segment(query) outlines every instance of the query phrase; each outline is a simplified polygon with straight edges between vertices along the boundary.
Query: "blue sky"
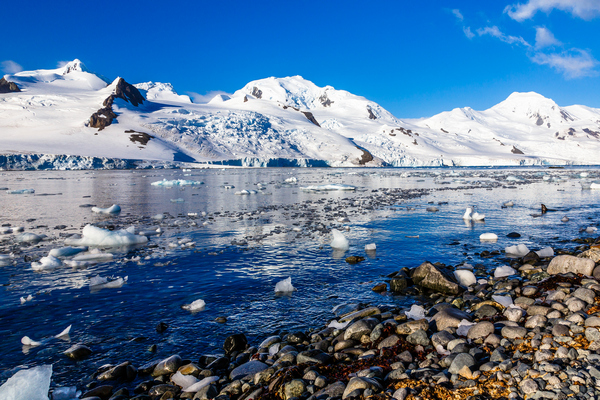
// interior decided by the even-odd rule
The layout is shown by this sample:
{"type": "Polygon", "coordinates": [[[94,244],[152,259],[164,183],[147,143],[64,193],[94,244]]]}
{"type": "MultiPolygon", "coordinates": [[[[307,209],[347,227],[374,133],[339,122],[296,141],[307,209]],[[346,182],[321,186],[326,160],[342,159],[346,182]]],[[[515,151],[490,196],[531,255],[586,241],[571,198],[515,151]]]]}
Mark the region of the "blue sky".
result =
{"type": "Polygon", "coordinates": [[[503,100],[514,91],[535,91],[554,100],[560,105],[583,104],[600,109],[600,0],[442,1],[314,1],[292,2],[270,1],[106,1],[101,3],[89,1],[38,1],[4,2],[0,35],[3,39],[0,55],[0,68],[5,73],[44,68],[54,68],[61,62],[79,58],[90,69],[111,79],[120,76],[132,83],[147,81],[171,82],[178,92],[191,94],[198,102],[218,91],[231,93],[253,80],[274,76],[300,75],[320,86],[330,85],[376,101],[400,118],[425,117],[457,107],[469,106],[478,110],[486,109],[503,100]]]}

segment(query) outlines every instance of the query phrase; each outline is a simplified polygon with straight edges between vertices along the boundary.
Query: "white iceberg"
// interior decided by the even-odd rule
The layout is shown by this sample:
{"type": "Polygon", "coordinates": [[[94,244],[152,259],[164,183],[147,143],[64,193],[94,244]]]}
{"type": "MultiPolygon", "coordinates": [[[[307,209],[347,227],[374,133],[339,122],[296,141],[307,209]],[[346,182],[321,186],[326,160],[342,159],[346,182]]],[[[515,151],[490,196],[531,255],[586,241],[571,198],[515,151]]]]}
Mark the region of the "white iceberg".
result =
{"type": "Polygon", "coordinates": [[[285,182],[288,183],[295,183],[297,182],[297,178],[295,177],[292,177],[285,179],[285,182]]]}
{"type": "Polygon", "coordinates": [[[202,182],[190,180],[181,180],[183,179],[175,180],[168,180],[164,179],[161,181],[156,181],[151,183],[152,186],[168,187],[181,186],[189,186],[200,185],[204,183],[202,182]]]}
{"type": "Polygon", "coordinates": [[[84,246],[82,247],[64,247],[50,250],[49,255],[55,257],[69,257],[88,250],[88,247],[84,246]]]}
{"type": "Polygon", "coordinates": [[[324,185],[312,185],[299,188],[302,190],[308,192],[334,191],[353,191],[357,188],[354,186],[342,184],[326,184],[324,185]]]}
{"type": "Polygon", "coordinates": [[[376,251],[376,244],[374,243],[369,244],[365,245],[365,251],[369,252],[376,251]]]}
{"type": "Polygon", "coordinates": [[[510,276],[516,274],[517,272],[515,269],[507,265],[497,267],[494,272],[494,277],[496,278],[500,278],[510,276]]]}
{"type": "Polygon", "coordinates": [[[511,255],[515,256],[522,257],[528,254],[530,251],[527,246],[523,244],[518,244],[520,245],[509,246],[505,248],[505,252],[507,255],[511,255]]]}
{"type": "Polygon", "coordinates": [[[51,270],[59,268],[62,264],[61,260],[51,255],[41,258],[39,262],[34,262],[30,265],[34,271],[51,270]]]}
{"type": "Polygon", "coordinates": [[[331,232],[333,236],[333,239],[330,245],[331,245],[332,248],[345,251],[349,249],[349,243],[345,236],[338,230],[336,229],[332,229],[331,232]]]}
{"type": "Polygon", "coordinates": [[[291,277],[289,277],[285,279],[278,282],[277,283],[275,287],[275,292],[278,293],[287,293],[292,292],[296,290],[293,286],[291,282],[291,277]]]}
{"type": "Polygon", "coordinates": [[[183,305],[182,308],[186,310],[194,312],[204,310],[206,304],[204,300],[200,299],[198,299],[189,304],[183,305]]]}
{"type": "Polygon", "coordinates": [[[64,243],[68,245],[81,246],[114,247],[117,246],[127,246],[139,244],[144,244],[148,242],[147,236],[136,235],[133,227],[126,229],[114,231],[111,231],[91,225],[87,225],[83,228],[82,233],[83,237],[77,239],[73,238],[67,238],[64,243]]]}
{"type": "Polygon", "coordinates": [[[17,190],[7,190],[6,193],[9,194],[31,194],[35,193],[35,190],[33,189],[21,189],[17,190]]]}
{"type": "Polygon", "coordinates": [[[404,312],[407,317],[407,318],[415,320],[420,320],[425,318],[425,310],[422,306],[414,304],[413,303],[410,310],[404,312]]]}
{"type": "Polygon", "coordinates": [[[48,400],[48,395],[52,373],[52,365],[43,365],[36,367],[22,370],[17,372],[4,383],[0,388],[0,399],[5,400],[48,400]]]}
{"type": "Polygon", "coordinates": [[[119,205],[113,204],[113,205],[107,208],[92,207],[91,210],[96,213],[105,214],[117,214],[121,212],[121,208],[119,205]]]}
{"type": "Polygon", "coordinates": [[[472,271],[465,269],[462,269],[454,271],[454,275],[460,285],[463,286],[467,287],[472,285],[476,283],[477,281],[476,277],[475,276],[472,271]]]}
{"type": "Polygon", "coordinates": [[[555,253],[552,247],[546,247],[536,251],[536,253],[540,258],[553,257],[555,253]]]}
{"type": "Polygon", "coordinates": [[[98,275],[98,276],[91,278],[89,284],[90,289],[96,290],[108,288],[118,288],[122,287],[124,283],[128,281],[128,276],[123,277],[112,278],[102,277],[98,275]]]}
{"type": "Polygon", "coordinates": [[[23,304],[27,302],[28,301],[34,300],[33,299],[34,297],[30,294],[26,297],[20,297],[20,301],[22,305],[23,304]]]}

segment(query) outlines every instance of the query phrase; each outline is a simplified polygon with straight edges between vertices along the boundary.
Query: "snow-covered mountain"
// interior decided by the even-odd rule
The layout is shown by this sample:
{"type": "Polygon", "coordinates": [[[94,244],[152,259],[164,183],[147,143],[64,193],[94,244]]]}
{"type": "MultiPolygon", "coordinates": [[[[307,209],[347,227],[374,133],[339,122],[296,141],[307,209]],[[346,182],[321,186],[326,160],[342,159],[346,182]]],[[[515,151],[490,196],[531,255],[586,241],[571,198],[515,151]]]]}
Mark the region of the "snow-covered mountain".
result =
{"type": "Polygon", "coordinates": [[[231,96],[219,95],[206,104],[193,104],[188,96],[177,94],[169,83],[148,82],[132,85],[120,77],[111,82],[87,70],[78,59],[61,68],[50,70],[39,70],[6,75],[0,81],[0,168],[63,168],[128,167],[137,164],[131,160],[145,160],[144,165],[183,162],[259,166],[386,166],[581,164],[597,164],[600,147],[600,110],[582,106],[559,107],[553,101],[535,93],[513,93],[504,101],[486,111],[476,111],[469,108],[455,109],[426,119],[400,120],[376,103],[331,86],[319,87],[299,76],[252,81],[231,96]]]}

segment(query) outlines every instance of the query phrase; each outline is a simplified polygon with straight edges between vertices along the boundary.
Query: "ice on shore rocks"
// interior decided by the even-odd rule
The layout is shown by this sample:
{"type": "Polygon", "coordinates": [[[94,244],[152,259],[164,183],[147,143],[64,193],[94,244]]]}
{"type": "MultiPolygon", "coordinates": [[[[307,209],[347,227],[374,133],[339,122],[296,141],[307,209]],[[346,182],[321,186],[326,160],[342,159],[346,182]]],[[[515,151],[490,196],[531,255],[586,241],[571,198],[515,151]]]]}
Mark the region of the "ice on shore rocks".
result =
{"type": "Polygon", "coordinates": [[[92,207],[91,210],[96,213],[103,214],[117,214],[121,212],[121,208],[118,204],[113,204],[113,205],[107,208],[92,207]]]}
{"type": "Polygon", "coordinates": [[[508,307],[513,304],[513,301],[511,296],[509,295],[504,296],[500,295],[492,295],[492,299],[501,305],[505,307],[508,307]]]}
{"type": "Polygon", "coordinates": [[[184,391],[189,387],[199,382],[197,378],[192,375],[186,375],[180,374],[182,373],[178,371],[172,376],[171,377],[171,381],[177,385],[183,388],[184,391]]]}
{"type": "Polygon", "coordinates": [[[129,246],[139,244],[145,244],[148,240],[146,236],[136,235],[134,227],[116,231],[111,231],[91,225],[87,225],[82,229],[82,238],[67,238],[64,244],[76,246],[89,246],[106,247],[129,246]]]}
{"type": "Polygon", "coordinates": [[[340,329],[344,329],[348,326],[351,321],[350,320],[343,322],[339,322],[336,320],[332,320],[328,325],[329,328],[340,329]]]}
{"type": "Polygon", "coordinates": [[[425,310],[422,306],[414,304],[413,303],[410,310],[404,312],[407,318],[410,319],[416,320],[420,320],[425,318],[425,310]]]}
{"type": "Polygon", "coordinates": [[[51,270],[58,268],[62,265],[61,260],[51,255],[41,258],[39,262],[34,262],[30,265],[34,271],[51,270]]]}
{"type": "Polygon", "coordinates": [[[80,253],[88,250],[88,247],[84,246],[82,247],[64,247],[50,250],[49,255],[50,256],[57,257],[69,257],[80,253]]]}
{"type": "Polygon", "coordinates": [[[181,179],[177,180],[168,180],[164,179],[161,181],[156,181],[151,183],[152,186],[166,187],[183,186],[189,186],[200,185],[204,183],[202,182],[190,180],[185,180],[181,179]]]}
{"type": "Polygon", "coordinates": [[[554,251],[552,247],[546,247],[536,251],[536,253],[540,258],[553,257],[554,255],[554,251]]]}
{"type": "Polygon", "coordinates": [[[504,266],[497,267],[494,272],[494,277],[497,278],[505,277],[516,274],[517,272],[516,270],[509,266],[508,265],[504,265],[504,266]]]}
{"type": "Polygon", "coordinates": [[[529,248],[526,245],[522,244],[518,244],[520,245],[509,246],[505,248],[505,253],[508,255],[516,256],[518,257],[522,257],[526,255],[530,252],[529,248]]]}
{"type": "Polygon", "coordinates": [[[277,283],[275,287],[275,292],[278,293],[288,293],[292,292],[296,290],[293,286],[291,282],[291,277],[289,277],[285,279],[278,282],[277,283]]]}
{"type": "Polygon", "coordinates": [[[332,229],[331,232],[333,236],[333,240],[330,244],[332,248],[340,250],[345,251],[349,249],[349,243],[345,236],[338,230],[336,229],[332,229]]]}
{"type": "Polygon", "coordinates": [[[460,269],[453,272],[456,279],[461,286],[467,287],[472,285],[476,283],[477,281],[476,277],[475,276],[472,271],[465,269],[460,269]]]}
{"type": "Polygon", "coordinates": [[[472,326],[476,324],[465,319],[462,319],[459,324],[456,332],[458,336],[467,336],[468,332],[472,326]]]}
{"type": "Polygon", "coordinates": [[[27,232],[18,235],[14,240],[18,243],[38,243],[43,240],[46,236],[44,235],[38,235],[33,233],[27,232]]]}
{"type": "Polygon", "coordinates": [[[186,304],[182,306],[183,309],[194,312],[195,311],[201,311],[205,309],[205,305],[206,305],[205,301],[201,299],[198,299],[189,304],[186,304]]]}
{"type": "Polygon", "coordinates": [[[17,372],[4,383],[0,388],[0,399],[5,400],[48,400],[48,395],[52,373],[52,365],[43,365],[36,367],[22,370],[17,372]]]}
{"type": "Polygon", "coordinates": [[[183,390],[185,392],[189,392],[194,393],[199,391],[206,386],[210,385],[210,384],[219,380],[221,378],[218,376],[211,376],[205,378],[194,384],[188,387],[183,390]]]}

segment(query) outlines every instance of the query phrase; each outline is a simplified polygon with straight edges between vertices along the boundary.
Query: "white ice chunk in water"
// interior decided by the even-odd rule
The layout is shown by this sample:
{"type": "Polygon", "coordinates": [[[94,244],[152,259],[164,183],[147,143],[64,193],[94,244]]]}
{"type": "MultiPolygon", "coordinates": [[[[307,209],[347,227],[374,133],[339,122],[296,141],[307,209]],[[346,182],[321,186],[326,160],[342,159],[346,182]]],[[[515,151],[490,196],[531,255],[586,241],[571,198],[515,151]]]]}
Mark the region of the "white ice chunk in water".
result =
{"type": "Polygon", "coordinates": [[[275,287],[275,292],[278,293],[287,293],[292,292],[296,290],[293,286],[291,282],[291,277],[289,277],[285,279],[278,282],[277,283],[275,287]]]}
{"type": "Polygon", "coordinates": [[[25,336],[21,339],[21,343],[26,346],[30,346],[33,347],[38,346],[42,344],[42,342],[36,341],[27,336],[25,336]]]}
{"type": "Polygon", "coordinates": [[[171,377],[171,381],[182,388],[183,388],[184,391],[189,387],[199,382],[199,380],[192,375],[186,375],[180,374],[182,373],[178,371],[171,377]]]}
{"type": "Polygon", "coordinates": [[[34,298],[31,294],[26,297],[20,297],[20,301],[22,305],[23,304],[27,302],[28,301],[34,300],[32,299],[34,298]]]}
{"type": "Polygon", "coordinates": [[[91,225],[86,225],[83,229],[82,233],[83,237],[78,239],[68,238],[65,240],[65,244],[77,246],[93,246],[104,247],[127,246],[147,243],[148,239],[144,236],[136,235],[130,231],[132,229],[111,231],[91,225]]]}
{"type": "Polygon", "coordinates": [[[181,186],[189,186],[200,185],[204,183],[202,182],[190,180],[181,180],[183,179],[175,180],[168,180],[164,179],[161,181],[156,181],[151,183],[152,186],[168,187],[181,186]]]}
{"type": "Polygon", "coordinates": [[[498,295],[492,295],[492,299],[501,305],[505,307],[508,307],[513,304],[513,301],[511,296],[509,295],[504,296],[498,295]]]}
{"type": "Polygon", "coordinates": [[[472,271],[464,269],[460,269],[455,271],[454,270],[454,275],[460,285],[463,286],[467,287],[472,285],[476,283],[476,278],[472,271]]]}
{"type": "Polygon", "coordinates": [[[11,264],[12,262],[12,257],[9,255],[0,254],[0,267],[3,266],[7,266],[11,264]]]}
{"type": "Polygon", "coordinates": [[[498,237],[496,234],[492,233],[485,233],[480,235],[480,241],[489,242],[493,242],[497,241],[498,237]]]}
{"type": "Polygon", "coordinates": [[[41,258],[39,262],[34,262],[30,265],[34,271],[51,270],[58,268],[62,265],[61,260],[53,256],[49,255],[49,256],[41,258]]]}
{"type": "Polygon", "coordinates": [[[193,392],[191,393],[197,392],[204,387],[209,385],[214,382],[219,380],[221,378],[218,376],[211,376],[205,378],[194,384],[185,389],[184,388],[184,392],[193,392]]]}
{"type": "Polygon", "coordinates": [[[288,183],[295,183],[297,182],[297,178],[295,177],[292,177],[285,179],[285,182],[288,183]]]}
{"type": "Polygon", "coordinates": [[[595,227],[589,226],[591,227],[587,227],[585,230],[586,233],[595,233],[598,229],[595,227]]]}
{"type": "Polygon", "coordinates": [[[509,246],[505,248],[505,252],[507,255],[511,255],[515,256],[522,257],[528,254],[530,251],[527,246],[523,244],[518,244],[520,245],[509,246]]]}
{"type": "Polygon", "coordinates": [[[102,277],[98,275],[98,276],[91,278],[89,283],[90,289],[96,290],[108,288],[118,288],[122,287],[124,283],[128,281],[128,276],[124,277],[125,278],[119,277],[112,279],[106,277],[102,277]]]}
{"type": "Polygon", "coordinates": [[[35,193],[35,190],[33,189],[20,189],[16,190],[7,190],[6,193],[9,194],[31,194],[35,193]]]}
{"type": "Polygon", "coordinates": [[[516,270],[509,266],[508,265],[504,265],[504,266],[497,267],[494,272],[494,277],[497,278],[505,277],[516,274],[517,272],[516,270]]]}
{"type": "Polygon", "coordinates": [[[176,199],[170,199],[170,202],[175,203],[182,203],[186,201],[182,198],[178,198],[176,199]]]}
{"type": "Polygon", "coordinates": [[[22,233],[20,234],[15,238],[16,242],[21,243],[37,243],[43,240],[46,236],[44,235],[38,235],[33,233],[27,232],[26,233],[22,233]]]}
{"type": "MultiPolygon", "coordinates": [[[[100,250],[95,248],[86,253],[76,255],[70,264],[73,262],[85,262],[89,264],[110,261],[114,258],[113,254],[100,251],[100,250]]],[[[73,264],[69,266],[74,266],[73,264]]],[[[67,261],[64,262],[67,263],[67,261]]]]}
{"type": "Polygon", "coordinates": [[[63,331],[56,335],[55,334],[55,338],[59,338],[68,336],[70,332],[72,325],[69,325],[68,327],[63,330],[63,331]]]}
{"type": "Polygon", "coordinates": [[[121,208],[119,205],[113,204],[113,205],[107,208],[92,207],[91,210],[96,213],[105,214],[117,214],[121,212],[121,208]]]}
{"type": "Polygon", "coordinates": [[[349,243],[345,236],[338,230],[336,229],[332,229],[331,232],[333,236],[333,239],[330,245],[331,245],[332,248],[345,251],[349,249],[349,243]]]}
{"type": "Polygon", "coordinates": [[[200,299],[198,299],[189,304],[186,304],[182,306],[183,309],[194,312],[195,311],[199,311],[204,310],[206,304],[204,300],[200,299]]]}
{"type": "Polygon", "coordinates": [[[52,373],[52,365],[43,365],[36,367],[22,370],[17,372],[4,383],[0,388],[0,399],[5,400],[48,400],[48,395],[52,373]]]}
{"type": "Polygon", "coordinates": [[[546,247],[536,251],[536,253],[540,258],[553,257],[554,255],[554,251],[552,247],[546,247]]]}
{"type": "Polygon", "coordinates": [[[467,336],[467,334],[471,327],[476,324],[474,322],[470,322],[464,319],[462,319],[457,328],[456,332],[458,336],[467,336]]]}
{"type": "Polygon", "coordinates": [[[365,251],[369,252],[370,251],[376,251],[376,245],[375,243],[372,243],[365,245],[365,251]]]}
{"type": "Polygon", "coordinates": [[[407,318],[415,320],[420,320],[425,318],[425,310],[422,306],[414,304],[413,303],[410,310],[404,312],[407,317],[407,318]]]}
{"type": "Polygon", "coordinates": [[[300,188],[301,190],[309,192],[332,191],[353,191],[357,188],[354,186],[342,184],[326,184],[324,185],[312,185],[300,188]]]}
{"type": "Polygon", "coordinates": [[[55,257],[69,257],[88,250],[88,247],[82,246],[84,247],[64,247],[50,250],[49,255],[55,257]]]}

